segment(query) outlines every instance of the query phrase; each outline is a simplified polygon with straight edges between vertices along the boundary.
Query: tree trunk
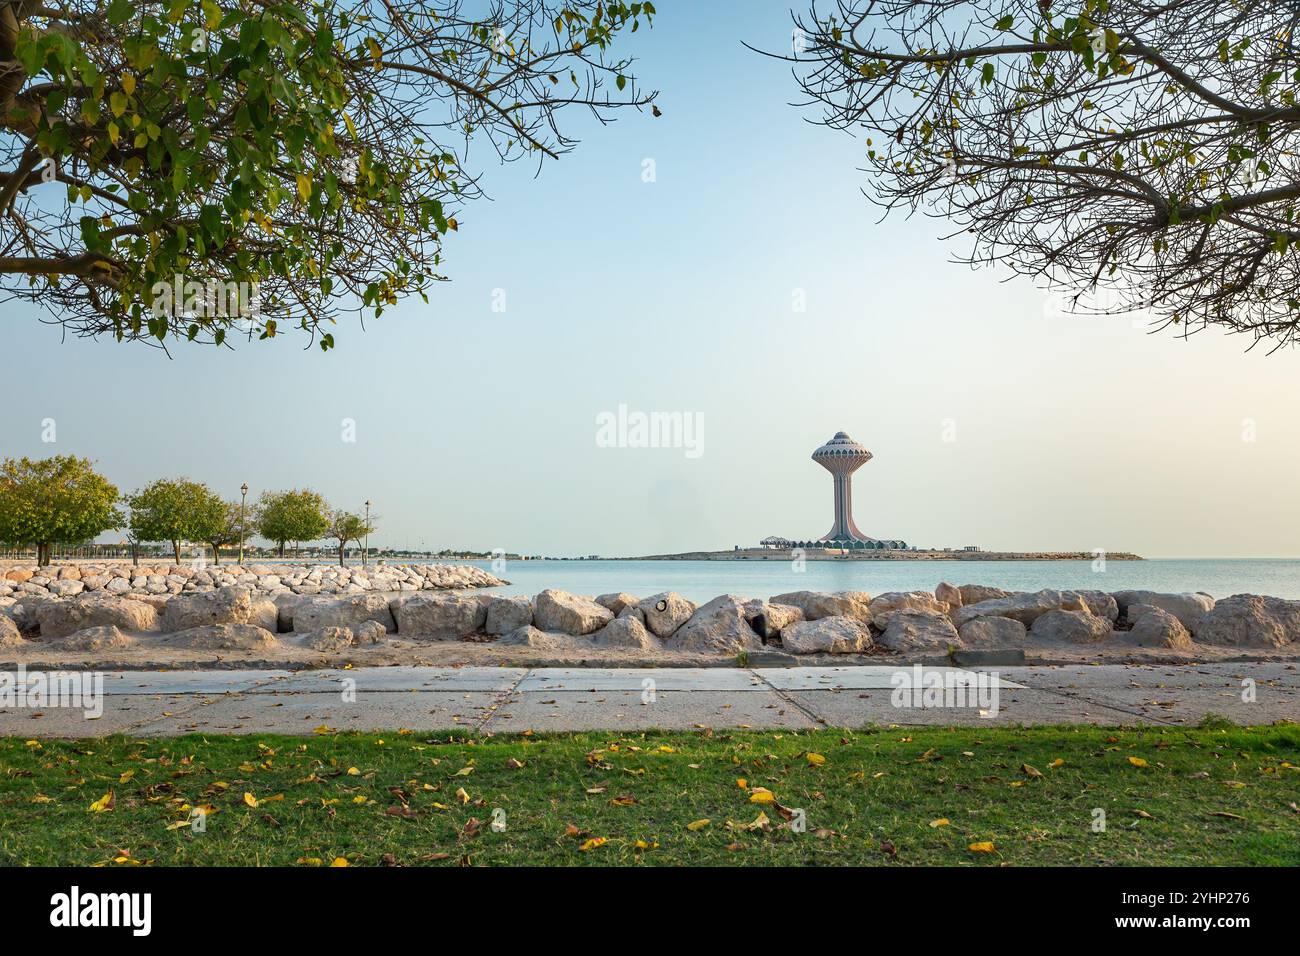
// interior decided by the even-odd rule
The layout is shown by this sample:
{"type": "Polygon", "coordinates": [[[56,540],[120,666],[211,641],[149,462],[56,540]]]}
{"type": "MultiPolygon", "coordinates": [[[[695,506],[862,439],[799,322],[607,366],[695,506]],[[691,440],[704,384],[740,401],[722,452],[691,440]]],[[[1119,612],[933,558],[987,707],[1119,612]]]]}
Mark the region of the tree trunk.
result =
{"type": "Polygon", "coordinates": [[[219,566],[219,546],[216,542],[212,544],[214,554],[213,559],[214,566],[219,566]]]}
{"type": "Polygon", "coordinates": [[[132,562],[134,566],[139,567],[139,546],[138,542],[132,542],[131,547],[132,562]]]}
{"type": "Polygon", "coordinates": [[[38,565],[43,567],[50,565],[52,558],[52,552],[53,542],[42,542],[38,544],[38,565]]]}
{"type": "Polygon", "coordinates": [[[285,548],[286,542],[281,540],[278,544],[278,549],[279,557],[283,559],[285,555],[285,548]]]}
{"type": "Polygon", "coordinates": [[[341,542],[339,546],[339,560],[340,566],[345,566],[345,552],[346,542],[341,542]]]}
{"type": "Polygon", "coordinates": [[[176,540],[172,540],[175,564],[179,566],[181,562],[180,559],[180,542],[176,540]]]}

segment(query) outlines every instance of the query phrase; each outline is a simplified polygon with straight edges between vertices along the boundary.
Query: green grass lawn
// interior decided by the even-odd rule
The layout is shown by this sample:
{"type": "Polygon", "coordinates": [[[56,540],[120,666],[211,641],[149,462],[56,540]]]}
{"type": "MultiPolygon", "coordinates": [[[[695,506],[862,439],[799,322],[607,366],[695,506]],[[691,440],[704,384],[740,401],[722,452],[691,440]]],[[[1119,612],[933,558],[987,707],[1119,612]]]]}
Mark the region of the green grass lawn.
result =
{"type": "Polygon", "coordinates": [[[431,738],[413,734],[325,734],[309,738],[199,735],[153,741],[118,737],[68,742],[0,738],[0,865],[307,865],[608,864],[1151,865],[1300,865],[1300,726],[1279,727],[950,729],[881,729],[868,731],[663,733],[431,738]],[[187,824],[194,806],[210,807],[203,833],[187,824]]]}

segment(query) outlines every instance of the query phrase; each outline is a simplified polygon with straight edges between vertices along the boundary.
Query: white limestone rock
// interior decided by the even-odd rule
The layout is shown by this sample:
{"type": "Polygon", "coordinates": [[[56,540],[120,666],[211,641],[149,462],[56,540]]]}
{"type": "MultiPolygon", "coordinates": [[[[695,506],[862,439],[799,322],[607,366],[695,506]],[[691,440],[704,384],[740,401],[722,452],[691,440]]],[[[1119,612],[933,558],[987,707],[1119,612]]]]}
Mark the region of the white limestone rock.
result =
{"type": "Polygon", "coordinates": [[[35,607],[35,619],[39,626],[41,641],[48,641],[73,634],[79,631],[95,627],[111,625],[133,632],[155,631],[159,628],[157,612],[147,604],[129,599],[94,595],[63,600],[46,599],[35,607]]]}
{"type": "Polygon", "coordinates": [[[959,630],[959,636],[964,645],[971,648],[1009,648],[1024,647],[1028,631],[1025,625],[1014,619],[994,616],[974,618],[962,625],[959,630]]]}
{"type": "Polygon", "coordinates": [[[1115,592],[1111,595],[1116,602],[1121,613],[1125,613],[1130,606],[1138,604],[1157,607],[1176,617],[1194,635],[1202,620],[1215,606],[1215,598],[1202,592],[1188,593],[1169,593],[1146,590],[1126,590],[1115,592]]]}
{"type": "Polygon", "coordinates": [[[115,625],[102,625],[78,631],[70,635],[55,638],[47,643],[52,650],[65,651],[94,652],[124,649],[133,646],[135,641],[132,637],[123,634],[115,625]]]}
{"type": "Polygon", "coordinates": [[[793,654],[829,653],[833,654],[865,652],[872,647],[873,639],[868,625],[856,618],[844,616],[829,616],[810,621],[794,621],[781,630],[781,642],[784,649],[793,654]]]}
{"type": "Polygon", "coordinates": [[[1126,608],[1126,615],[1132,626],[1129,632],[1130,638],[1145,647],[1161,647],[1179,649],[1190,649],[1192,641],[1190,633],[1177,617],[1160,608],[1151,605],[1131,604],[1126,608]]]}
{"type": "Polygon", "coordinates": [[[948,603],[938,600],[934,594],[926,591],[913,591],[909,592],[887,592],[879,595],[871,600],[868,607],[871,625],[880,630],[887,629],[894,615],[903,611],[914,611],[940,615],[946,615],[949,610],[948,603]]]}
{"type": "Polygon", "coordinates": [[[896,653],[920,650],[946,652],[949,648],[962,647],[962,642],[954,625],[946,613],[927,609],[897,609],[890,614],[888,624],[877,642],[896,653]]]}
{"type": "Polygon", "coordinates": [[[1193,630],[1196,640],[1209,645],[1273,648],[1282,647],[1300,640],[1300,601],[1250,594],[1238,594],[1218,601],[1193,630]]]}
{"type": "Polygon", "coordinates": [[[1059,642],[1077,644],[1094,644],[1106,641],[1112,634],[1111,624],[1107,619],[1093,614],[1087,611],[1054,609],[1038,615],[1034,620],[1029,632],[1034,641],[1059,642]]]}
{"type": "Polygon", "coordinates": [[[388,599],[382,595],[373,593],[358,593],[337,597],[318,597],[299,602],[293,612],[293,629],[299,633],[317,632],[329,627],[357,628],[366,621],[376,621],[388,630],[397,631],[397,625],[390,609],[388,599]]]}
{"type": "Polygon", "coordinates": [[[401,637],[418,640],[455,640],[472,636],[484,628],[487,614],[486,603],[475,596],[461,596],[449,594],[428,594],[418,593],[392,603],[397,632],[401,637]]]}
{"type": "Polygon", "coordinates": [[[505,635],[533,623],[533,606],[531,598],[527,595],[511,596],[492,595],[487,598],[485,628],[486,634],[497,635],[505,635]]]}
{"type": "Polygon", "coordinates": [[[665,641],[665,647],[670,650],[735,654],[742,651],[762,649],[762,641],[750,626],[745,614],[746,599],[732,595],[722,595],[699,607],[692,616],[665,641]]]}
{"type": "Polygon", "coordinates": [[[675,592],[664,592],[644,599],[637,605],[644,617],[646,627],[656,636],[665,639],[671,636],[690,619],[697,609],[697,605],[675,592]]]}
{"type": "Polygon", "coordinates": [[[771,596],[769,603],[795,606],[800,608],[806,620],[815,620],[828,617],[849,617],[865,622],[871,622],[871,612],[869,608],[871,597],[867,592],[855,591],[827,592],[797,591],[771,596]]]}
{"type": "Polygon", "coordinates": [[[279,646],[279,642],[273,634],[262,628],[247,624],[222,623],[189,628],[165,634],[162,639],[163,644],[198,650],[230,650],[269,651],[279,646]]]}
{"type": "Polygon", "coordinates": [[[209,625],[230,624],[244,625],[248,623],[253,613],[253,603],[251,593],[246,587],[228,586],[213,591],[188,593],[176,596],[168,601],[162,615],[162,630],[167,633],[189,630],[209,625]]]}
{"type": "Polygon", "coordinates": [[[661,648],[660,641],[650,633],[637,617],[629,615],[616,618],[591,636],[592,643],[597,647],[606,647],[629,648],[645,650],[657,650],[661,648]]]}
{"type": "Polygon", "coordinates": [[[602,628],[614,619],[614,614],[607,608],[590,599],[555,589],[547,589],[538,594],[534,604],[533,618],[541,630],[577,635],[590,634],[602,628]]]}

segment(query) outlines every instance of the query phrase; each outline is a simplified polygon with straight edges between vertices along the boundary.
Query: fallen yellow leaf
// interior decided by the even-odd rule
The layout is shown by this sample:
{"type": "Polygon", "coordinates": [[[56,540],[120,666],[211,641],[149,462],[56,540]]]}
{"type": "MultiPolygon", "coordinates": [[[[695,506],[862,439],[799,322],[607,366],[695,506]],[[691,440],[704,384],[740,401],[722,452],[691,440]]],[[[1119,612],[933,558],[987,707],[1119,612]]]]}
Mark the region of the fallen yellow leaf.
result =
{"type": "Polygon", "coordinates": [[[687,825],[687,829],[692,832],[701,830],[709,825],[711,821],[707,818],[696,820],[687,825]]]}
{"type": "Polygon", "coordinates": [[[1149,765],[1146,760],[1142,758],[1133,756],[1129,756],[1127,759],[1130,764],[1136,767],[1145,767],[1149,765]]]}
{"type": "Polygon", "coordinates": [[[992,841],[984,841],[980,842],[971,843],[968,848],[971,852],[991,853],[995,852],[995,847],[992,841]]]}
{"type": "Polygon", "coordinates": [[[113,809],[114,805],[114,792],[111,790],[98,800],[89,805],[89,812],[102,812],[113,809]]]}
{"type": "Polygon", "coordinates": [[[597,837],[586,840],[578,849],[582,852],[586,852],[604,845],[608,839],[604,837],[597,837]]]}
{"type": "Polygon", "coordinates": [[[932,828],[937,828],[950,825],[949,819],[945,818],[939,818],[931,821],[928,825],[932,828]]]}

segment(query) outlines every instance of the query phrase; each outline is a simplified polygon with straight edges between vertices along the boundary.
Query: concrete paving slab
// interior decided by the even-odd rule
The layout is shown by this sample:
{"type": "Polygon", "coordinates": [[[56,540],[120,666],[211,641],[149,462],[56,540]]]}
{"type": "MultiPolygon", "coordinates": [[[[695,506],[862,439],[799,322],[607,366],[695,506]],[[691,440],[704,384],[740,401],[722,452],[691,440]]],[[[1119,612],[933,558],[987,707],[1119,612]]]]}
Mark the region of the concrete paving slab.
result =
{"type": "MultiPolygon", "coordinates": [[[[880,666],[801,667],[755,671],[771,687],[784,691],[827,689],[889,689],[893,687],[894,676],[901,671],[913,673],[909,665],[895,666],[884,665],[880,666]]],[[[925,674],[970,673],[964,669],[944,667],[925,667],[921,669],[925,674]]],[[[998,687],[1014,687],[1018,685],[1002,677],[999,672],[998,687]]]]}
{"type": "Polygon", "coordinates": [[[296,672],[273,686],[259,688],[255,691],[326,693],[337,693],[344,680],[351,680],[358,691],[405,691],[420,690],[504,692],[513,688],[528,672],[526,668],[503,668],[481,667],[445,668],[401,666],[393,667],[338,669],[296,672]]]}
{"type": "Polygon", "coordinates": [[[345,702],[339,697],[321,693],[288,693],[271,698],[264,695],[250,695],[240,698],[224,697],[180,715],[150,721],[132,731],[137,736],[164,736],[201,732],[231,734],[270,733],[311,736],[320,725],[341,731],[443,731],[453,729],[475,730],[489,715],[500,697],[499,693],[426,691],[404,692],[358,692],[355,701],[345,702]]]}
{"type": "Polygon", "coordinates": [[[89,718],[85,709],[70,707],[14,708],[0,710],[0,735],[28,738],[45,737],[95,737],[118,733],[131,733],[138,725],[186,713],[201,705],[206,698],[189,695],[105,695],[102,701],[102,715],[97,719],[89,718]]]}
{"type": "Polygon", "coordinates": [[[661,688],[656,691],[653,702],[644,702],[641,690],[618,690],[593,693],[578,691],[553,691],[514,693],[500,706],[482,728],[487,732],[564,731],[603,729],[624,731],[656,729],[689,730],[708,728],[767,728],[812,729],[818,725],[788,700],[772,691],[750,690],[743,692],[702,690],[672,691],[661,688]]]}
{"type": "Polygon", "coordinates": [[[1300,721],[1300,690],[1256,684],[1253,701],[1243,701],[1241,688],[1235,684],[1228,687],[1185,688],[1155,687],[1138,689],[1122,688],[1064,690],[1058,695],[1064,698],[1129,711],[1154,721],[1181,724],[1196,724],[1209,715],[1221,716],[1239,724],[1267,724],[1279,721],[1300,721]]]}
{"type": "Polygon", "coordinates": [[[624,690],[642,692],[644,680],[653,680],[655,688],[660,691],[743,692],[768,690],[765,682],[752,671],[738,668],[655,668],[633,669],[561,668],[535,668],[519,683],[517,690],[524,692],[577,691],[595,692],[624,690]]]}
{"type": "Polygon", "coordinates": [[[1259,663],[1243,663],[1172,665],[1083,665],[1008,667],[999,669],[999,673],[1007,679],[1036,687],[1103,688],[1118,688],[1138,686],[1163,686],[1171,688],[1198,688],[1214,686],[1239,686],[1242,679],[1249,676],[1259,683],[1269,683],[1300,689],[1300,668],[1291,663],[1259,663]]]}
{"type": "Polygon", "coordinates": [[[838,690],[791,691],[789,695],[800,707],[831,727],[858,728],[869,724],[942,726],[951,725],[1060,724],[1081,723],[1118,725],[1163,722],[1143,718],[1139,713],[1118,709],[1103,703],[1069,698],[1044,690],[1018,689],[999,690],[997,708],[984,717],[976,707],[894,707],[889,690],[844,689],[838,690]]]}
{"type": "Polygon", "coordinates": [[[290,670],[213,670],[165,672],[139,671],[98,672],[104,674],[103,687],[105,694],[118,695],[191,694],[212,694],[244,692],[261,684],[271,684],[289,677],[290,670]]]}

